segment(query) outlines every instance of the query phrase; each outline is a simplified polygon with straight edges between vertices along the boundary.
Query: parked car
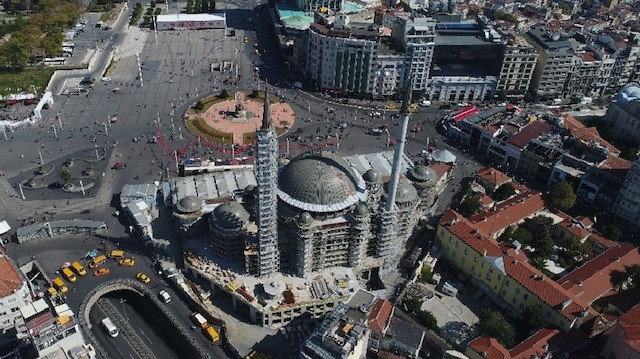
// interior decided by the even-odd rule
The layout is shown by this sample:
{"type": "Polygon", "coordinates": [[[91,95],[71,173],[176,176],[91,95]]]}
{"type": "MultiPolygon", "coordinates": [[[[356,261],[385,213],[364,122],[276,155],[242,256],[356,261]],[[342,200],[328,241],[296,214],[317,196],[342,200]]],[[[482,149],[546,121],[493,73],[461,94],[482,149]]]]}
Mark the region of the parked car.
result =
{"type": "Polygon", "coordinates": [[[136,279],[137,279],[144,283],[148,283],[150,282],[150,278],[145,274],[141,272],[136,275],[136,279]]]}
{"type": "Polygon", "coordinates": [[[165,290],[161,290],[158,294],[159,298],[162,300],[166,303],[170,303],[171,301],[171,297],[167,291],[165,290]]]}
{"type": "Polygon", "coordinates": [[[119,265],[124,266],[133,267],[135,264],[135,262],[133,258],[124,258],[119,260],[119,265]]]}
{"type": "Polygon", "coordinates": [[[94,276],[99,277],[108,275],[110,272],[109,268],[104,267],[99,269],[95,271],[94,272],[94,276]]]}

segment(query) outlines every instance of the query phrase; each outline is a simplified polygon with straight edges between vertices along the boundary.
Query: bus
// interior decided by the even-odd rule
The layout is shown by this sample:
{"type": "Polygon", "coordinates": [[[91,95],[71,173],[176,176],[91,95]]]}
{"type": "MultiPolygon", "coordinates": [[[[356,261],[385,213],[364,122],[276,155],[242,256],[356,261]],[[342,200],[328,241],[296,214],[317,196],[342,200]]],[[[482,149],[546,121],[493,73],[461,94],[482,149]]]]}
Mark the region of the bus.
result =
{"type": "Polygon", "coordinates": [[[119,332],[116,326],[114,325],[109,317],[105,317],[101,322],[103,326],[108,333],[112,338],[114,338],[118,336],[119,332]]]}
{"type": "Polygon", "coordinates": [[[61,65],[65,64],[66,60],[64,57],[57,57],[53,58],[46,58],[43,60],[43,64],[46,66],[55,65],[61,65]]]}

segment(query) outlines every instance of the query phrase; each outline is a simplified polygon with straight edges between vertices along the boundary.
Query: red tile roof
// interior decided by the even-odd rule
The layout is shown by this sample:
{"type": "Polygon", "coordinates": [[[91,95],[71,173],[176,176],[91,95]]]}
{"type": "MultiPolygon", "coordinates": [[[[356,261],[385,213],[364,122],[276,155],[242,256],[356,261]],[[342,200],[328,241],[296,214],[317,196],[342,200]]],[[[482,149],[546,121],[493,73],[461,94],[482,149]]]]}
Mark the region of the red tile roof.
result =
{"type": "Polygon", "coordinates": [[[496,188],[499,186],[512,180],[511,177],[496,169],[491,167],[481,169],[476,173],[476,177],[477,177],[489,183],[493,184],[496,188]]]}
{"type": "Polygon", "coordinates": [[[21,288],[22,284],[22,278],[17,269],[9,258],[3,255],[0,259],[0,298],[3,298],[13,293],[14,290],[21,288]]]}
{"type": "Polygon", "coordinates": [[[551,339],[561,332],[557,329],[542,328],[531,336],[509,351],[512,359],[529,359],[536,355],[540,358],[543,358],[548,351],[545,347],[551,339]]]}
{"type": "Polygon", "coordinates": [[[499,204],[493,209],[479,213],[468,219],[476,226],[479,231],[488,235],[494,235],[507,227],[518,223],[524,219],[532,216],[545,208],[544,202],[542,198],[542,194],[538,191],[529,190],[521,193],[499,204]]]}
{"type": "Polygon", "coordinates": [[[630,265],[640,263],[640,254],[638,248],[629,244],[619,244],[616,246],[608,249],[599,255],[584,264],[562,278],[558,282],[563,288],[570,292],[583,301],[589,304],[612,290],[613,288],[610,278],[612,271],[623,271],[625,265],[630,265]]]}
{"type": "Polygon", "coordinates": [[[578,222],[585,228],[589,228],[593,226],[594,222],[588,217],[584,216],[578,216],[574,219],[578,222]]]}
{"type": "Polygon", "coordinates": [[[510,359],[511,356],[508,350],[494,338],[484,335],[483,335],[469,342],[468,347],[479,354],[484,358],[489,359],[510,359]]]}
{"type": "Polygon", "coordinates": [[[585,51],[582,55],[583,62],[593,62],[598,61],[593,52],[591,51],[585,51]]]}
{"type": "Polygon", "coordinates": [[[592,232],[589,238],[597,242],[601,245],[605,247],[610,248],[616,245],[617,245],[617,243],[608,239],[607,239],[600,235],[592,232]]]}
{"type": "Polygon", "coordinates": [[[482,205],[484,209],[491,207],[495,202],[492,198],[484,194],[482,194],[481,196],[480,194],[479,200],[482,205]]]}
{"type": "Polygon", "coordinates": [[[381,333],[387,325],[389,319],[391,315],[393,308],[391,302],[383,299],[379,299],[374,305],[368,317],[368,325],[371,330],[378,333],[381,333]]]}
{"type": "Polygon", "coordinates": [[[529,142],[529,141],[545,133],[550,132],[553,128],[553,126],[543,121],[536,121],[531,123],[518,133],[511,137],[507,142],[512,144],[517,147],[523,149],[529,142]]]}
{"type": "Polygon", "coordinates": [[[476,229],[474,225],[461,215],[453,210],[447,210],[443,216],[440,223],[445,226],[448,230],[467,244],[479,253],[485,255],[485,250],[487,256],[498,256],[502,255],[502,250],[500,249],[496,240],[488,236],[482,234],[476,229]]]}
{"type": "Polygon", "coordinates": [[[625,159],[618,157],[612,156],[610,155],[597,167],[601,169],[621,170],[625,170],[630,168],[631,166],[631,162],[625,159]]]}
{"type": "Polygon", "coordinates": [[[590,144],[596,140],[600,145],[604,146],[608,149],[610,154],[616,157],[620,154],[620,150],[603,139],[600,135],[598,131],[595,127],[586,127],[584,124],[574,117],[568,114],[563,114],[564,120],[563,127],[569,130],[574,138],[582,140],[590,144]]]}
{"type": "Polygon", "coordinates": [[[448,164],[439,162],[429,163],[428,167],[434,170],[438,179],[442,178],[446,174],[450,167],[448,164]]]}
{"type": "Polygon", "coordinates": [[[626,341],[629,346],[637,351],[640,351],[640,306],[636,306],[631,310],[627,313],[619,318],[618,323],[624,332],[626,339],[626,341]]]}

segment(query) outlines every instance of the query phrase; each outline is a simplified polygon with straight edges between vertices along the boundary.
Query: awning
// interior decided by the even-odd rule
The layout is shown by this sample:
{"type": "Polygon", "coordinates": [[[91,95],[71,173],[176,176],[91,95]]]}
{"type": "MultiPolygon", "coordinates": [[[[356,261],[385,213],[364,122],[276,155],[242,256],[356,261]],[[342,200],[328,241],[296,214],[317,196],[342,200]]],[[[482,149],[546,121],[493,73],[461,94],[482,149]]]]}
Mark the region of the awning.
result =
{"type": "Polygon", "coordinates": [[[0,222],[0,235],[4,234],[11,230],[11,228],[8,224],[6,220],[2,220],[4,221],[0,222]]]}
{"type": "Polygon", "coordinates": [[[478,113],[481,112],[476,107],[472,106],[469,106],[459,111],[453,118],[454,121],[457,122],[462,120],[468,117],[478,113]]]}

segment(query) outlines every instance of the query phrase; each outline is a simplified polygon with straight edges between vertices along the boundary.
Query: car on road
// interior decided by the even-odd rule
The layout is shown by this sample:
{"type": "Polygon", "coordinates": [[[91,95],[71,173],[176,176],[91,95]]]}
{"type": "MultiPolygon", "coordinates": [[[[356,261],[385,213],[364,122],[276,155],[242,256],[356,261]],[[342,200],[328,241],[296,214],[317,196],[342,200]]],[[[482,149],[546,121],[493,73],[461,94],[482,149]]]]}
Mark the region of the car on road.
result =
{"type": "Polygon", "coordinates": [[[111,82],[112,78],[111,80],[111,77],[102,77],[101,80],[103,82],[111,82]]]}
{"type": "Polygon", "coordinates": [[[137,279],[144,283],[148,283],[150,282],[150,278],[145,274],[141,272],[136,275],[136,279],[137,279]]]}
{"type": "Polygon", "coordinates": [[[243,40],[244,43],[248,43],[248,38],[246,35],[243,40]]]}
{"type": "Polygon", "coordinates": [[[108,275],[110,273],[110,269],[105,267],[103,268],[101,268],[95,271],[94,272],[94,276],[99,277],[108,275]]]}
{"type": "Polygon", "coordinates": [[[119,265],[124,266],[133,267],[135,264],[135,262],[133,258],[123,258],[119,260],[119,265]]]}
{"type": "Polygon", "coordinates": [[[106,256],[102,255],[100,255],[92,260],[89,264],[89,268],[92,269],[94,269],[106,262],[106,256]]]}
{"type": "Polygon", "coordinates": [[[396,109],[396,105],[392,103],[388,104],[384,107],[389,110],[394,110],[396,109]]]}
{"type": "Polygon", "coordinates": [[[47,292],[48,292],[50,296],[54,296],[57,295],[58,292],[55,287],[51,286],[52,287],[47,288],[47,292]]]}
{"type": "Polygon", "coordinates": [[[53,284],[54,286],[60,294],[63,294],[67,292],[68,290],[68,288],[64,282],[60,277],[56,277],[53,281],[53,284]]]}
{"type": "Polygon", "coordinates": [[[413,112],[417,111],[418,109],[417,105],[415,104],[411,104],[410,107],[410,111],[413,112]]]}
{"type": "Polygon", "coordinates": [[[259,55],[259,50],[258,49],[254,49],[254,51],[255,55],[259,55]]]}
{"type": "Polygon", "coordinates": [[[74,261],[71,265],[71,266],[79,276],[83,276],[86,275],[86,271],[84,267],[77,261],[74,261]]]}
{"type": "Polygon", "coordinates": [[[170,303],[171,301],[171,297],[167,291],[165,290],[161,290],[158,294],[159,298],[162,300],[166,303],[170,303]]]}
{"type": "Polygon", "coordinates": [[[66,279],[70,282],[72,283],[76,281],[77,279],[75,275],[68,266],[60,269],[63,276],[66,279]]]}

